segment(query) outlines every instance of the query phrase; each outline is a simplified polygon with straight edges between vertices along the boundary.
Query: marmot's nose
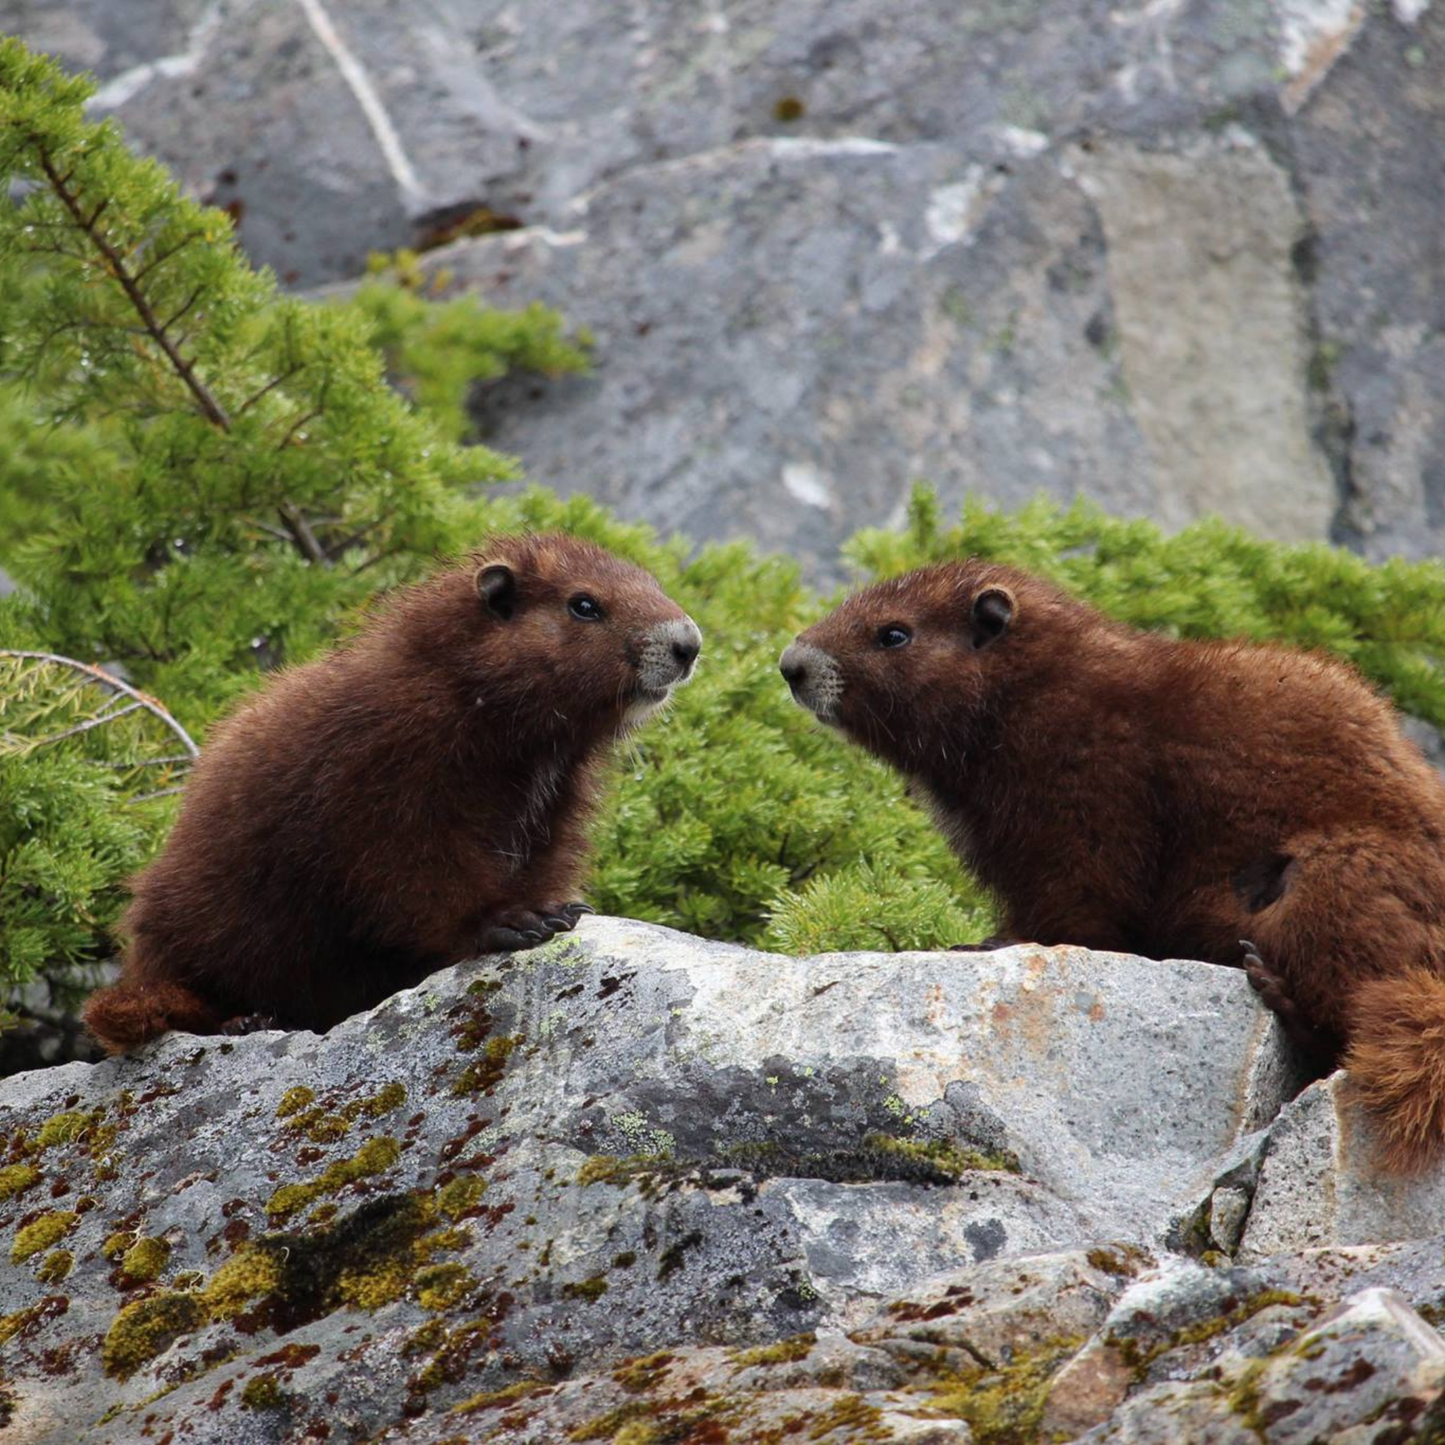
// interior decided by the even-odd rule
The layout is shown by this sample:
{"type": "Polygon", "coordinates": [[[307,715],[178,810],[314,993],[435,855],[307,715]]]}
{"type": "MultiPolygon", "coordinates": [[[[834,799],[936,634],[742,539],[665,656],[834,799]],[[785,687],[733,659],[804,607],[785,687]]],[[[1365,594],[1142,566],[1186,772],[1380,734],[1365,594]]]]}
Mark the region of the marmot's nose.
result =
{"type": "Polygon", "coordinates": [[[782,653],[779,664],[780,672],[794,693],[807,678],[807,664],[800,648],[794,643],[782,653]]]}
{"type": "Polygon", "coordinates": [[[692,637],[681,639],[673,639],[671,646],[672,655],[685,671],[690,668],[700,653],[700,639],[692,637]]]}

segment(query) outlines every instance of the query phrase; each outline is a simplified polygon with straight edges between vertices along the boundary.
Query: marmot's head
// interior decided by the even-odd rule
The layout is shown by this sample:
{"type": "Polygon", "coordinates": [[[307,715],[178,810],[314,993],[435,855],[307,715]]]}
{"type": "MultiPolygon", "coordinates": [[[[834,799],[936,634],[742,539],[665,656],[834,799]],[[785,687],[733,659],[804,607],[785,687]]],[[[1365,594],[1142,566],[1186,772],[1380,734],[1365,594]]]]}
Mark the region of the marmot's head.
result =
{"type": "Polygon", "coordinates": [[[858,743],[911,773],[948,761],[966,746],[992,684],[990,675],[1013,640],[1023,592],[1048,585],[1004,567],[973,561],[932,566],[875,585],[849,597],[831,614],[801,634],[781,655],[780,669],[798,703],[858,743]]]}
{"type": "Polygon", "coordinates": [[[425,607],[410,629],[420,645],[443,669],[458,671],[471,704],[509,728],[547,737],[563,733],[578,740],[627,730],[666,704],[675,686],[689,679],[701,646],[700,630],[647,572],[590,543],[562,534],[499,536],[474,553],[468,562],[437,579],[434,594],[446,609],[425,607]]]}

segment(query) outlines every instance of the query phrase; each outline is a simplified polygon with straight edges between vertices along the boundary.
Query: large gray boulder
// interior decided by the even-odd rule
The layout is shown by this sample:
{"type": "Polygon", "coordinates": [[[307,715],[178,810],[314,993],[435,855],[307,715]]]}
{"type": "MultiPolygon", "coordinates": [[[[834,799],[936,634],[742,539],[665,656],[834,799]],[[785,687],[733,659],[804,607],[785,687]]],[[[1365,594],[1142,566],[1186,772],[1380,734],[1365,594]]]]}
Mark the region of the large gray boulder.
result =
{"type": "Polygon", "coordinates": [[[598,338],[594,376],[489,393],[480,415],[495,443],[519,453],[536,481],[601,496],[628,514],[705,538],[749,533],[835,573],[837,543],[859,525],[896,521],[911,481],[929,477],[952,506],[967,489],[1004,502],[1080,495],[1173,526],[1212,511],[1281,539],[1336,537],[1375,555],[1438,553],[1445,530],[1445,348],[1437,314],[1445,198],[1437,163],[1445,144],[1445,12],[1428,0],[1352,5],[1339,0],[1173,0],[1166,4],[919,3],[885,16],[864,0],[725,0],[716,4],[379,0],[0,0],[0,24],[102,79],[97,105],[201,194],[233,209],[251,254],[300,285],[357,274],[368,250],[436,238],[451,216],[526,228],[465,243],[438,260],[461,285],[505,306],[546,298],[598,338]]]}
{"type": "MultiPolygon", "coordinates": [[[[614,1438],[629,1423],[703,1408],[760,1432],[804,1414],[828,1440],[866,1420],[895,1440],[965,1441],[988,1401],[1022,1391],[1061,1433],[1135,1424],[1138,1391],[1207,1373],[1220,1349],[1261,1360],[1351,1295],[1375,1371],[1433,1401],[1440,1373],[1411,1312],[1442,1296],[1442,1270],[1397,1244],[1356,1262],[1359,1281],[1297,1247],[1232,1264],[1261,1174],[1273,1169],[1271,1122],[1295,1086],[1279,1030],[1236,970],[1028,946],[981,954],[770,956],[623,920],[586,919],[577,934],[528,953],[447,970],[329,1032],[163,1039],[133,1058],[33,1071],[0,1084],[6,1151],[0,1166],[0,1334],[9,1422],[28,1445],[157,1437],[211,1441],[355,1438],[416,1440],[614,1438]]],[[[1229,1392],[1202,1386],[1185,1403],[1201,1419],[1229,1392]]],[[[1268,1381],[1287,1395],[1307,1388],[1282,1363],[1268,1381]]],[[[1356,1210],[1350,1243],[1371,1235],[1356,1210]]]]}

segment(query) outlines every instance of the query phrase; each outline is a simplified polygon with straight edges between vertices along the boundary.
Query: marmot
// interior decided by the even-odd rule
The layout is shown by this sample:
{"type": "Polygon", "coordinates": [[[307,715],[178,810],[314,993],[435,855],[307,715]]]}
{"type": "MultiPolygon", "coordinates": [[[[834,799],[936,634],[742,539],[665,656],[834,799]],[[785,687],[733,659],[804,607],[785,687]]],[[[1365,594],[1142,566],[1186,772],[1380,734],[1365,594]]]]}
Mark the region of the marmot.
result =
{"type": "Polygon", "coordinates": [[[559,535],[496,538],[474,557],[391,599],[356,638],[316,661],[281,673],[211,735],[188,783],[180,817],[161,856],[137,876],[120,931],[129,938],[120,980],[88,1000],[84,1021],[109,1050],[125,1051],[170,1029],[235,1032],[264,1023],[321,1030],[443,966],[480,954],[529,947],[573,926],[587,906],[575,900],[605,745],[659,709],[691,672],[701,644],[700,630],[647,573],[586,542],[559,535]]]}
{"type": "Polygon", "coordinates": [[[1438,1156],[1445,1133],[1445,785],[1401,732],[1391,708],[1345,663],[1272,645],[1175,640],[1121,626],[1037,576],[973,559],[934,566],[862,590],[798,638],[782,655],[780,668],[798,703],[907,775],[959,856],[1001,903],[1005,941],[1031,941],[1249,966],[1251,980],[1324,1072],[1343,1060],[1380,1124],[1383,1165],[1399,1173],[1419,1168],[1438,1156]]]}

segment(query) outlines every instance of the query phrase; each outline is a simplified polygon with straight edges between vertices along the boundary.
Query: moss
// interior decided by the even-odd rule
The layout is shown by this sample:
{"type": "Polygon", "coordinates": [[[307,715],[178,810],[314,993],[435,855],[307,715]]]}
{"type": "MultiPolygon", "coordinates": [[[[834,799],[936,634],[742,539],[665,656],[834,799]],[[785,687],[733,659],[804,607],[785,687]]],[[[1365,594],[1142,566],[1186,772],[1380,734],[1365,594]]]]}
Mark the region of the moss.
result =
{"type": "Polygon", "coordinates": [[[114,1378],[125,1379],[143,1364],[160,1355],[175,1339],[205,1324],[206,1308],[200,1297],[191,1293],[168,1291],[135,1301],[120,1310],[106,1335],[102,1349],[102,1360],[106,1373],[114,1378]]]}
{"type": "Polygon", "coordinates": [[[112,1260],[119,1259],[137,1238],[135,1230],[113,1232],[100,1247],[100,1253],[104,1258],[112,1260]]]}
{"type": "Polygon", "coordinates": [[[602,1154],[589,1156],[579,1169],[576,1182],[584,1186],[605,1182],[620,1188],[638,1178],[659,1175],[673,1175],[687,1172],[689,1166],[677,1164],[664,1154],[636,1154],[624,1157],[602,1154]]]}
{"type": "Polygon", "coordinates": [[[35,1185],[42,1177],[40,1171],[30,1164],[15,1164],[0,1168],[0,1201],[19,1194],[35,1185]]]}
{"type": "Polygon", "coordinates": [[[395,1164],[400,1154],[400,1145],[394,1138],[380,1137],[368,1140],[351,1158],[333,1163],[316,1179],[306,1183],[285,1185],[274,1192],[266,1206],[267,1215],[282,1220],[325,1194],[335,1193],[359,1179],[384,1172],[395,1164]]]}
{"type": "Polygon", "coordinates": [[[580,1282],[570,1282],[563,1285],[561,1291],[563,1297],[595,1301],[608,1291],[605,1277],[599,1274],[580,1282]]]}
{"type": "Polygon", "coordinates": [[[169,1259],[171,1247],[165,1240],[153,1237],[144,1237],[139,1239],[125,1251],[120,1262],[121,1271],[131,1280],[142,1281],[154,1279],[161,1271],[169,1259]]]}
{"type": "Polygon", "coordinates": [[[18,1263],[55,1244],[75,1227],[80,1217],[78,1213],[71,1211],[51,1211],[40,1216],[17,1231],[12,1244],[10,1255],[12,1262],[18,1263]]]}
{"type": "Polygon", "coordinates": [[[245,1310],[251,1301],[276,1291],[282,1282],[282,1264],[275,1250],[265,1245],[253,1244],[245,1246],[219,1268],[200,1294],[209,1317],[215,1320],[231,1319],[245,1310]]]}
{"type": "Polygon", "coordinates": [[[882,1423],[881,1412],[859,1395],[849,1395],[837,1401],[809,1422],[811,1428],[804,1438],[810,1441],[823,1441],[836,1432],[842,1432],[838,1438],[847,1441],[849,1445],[881,1445],[895,1438],[892,1430],[882,1423]]]}
{"type": "Polygon", "coordinates": [[[241,1391],[240,1404],[242,1409],[263,1410],[286,1408],[290,1402],[290,1395],[282,1388],[279,1374],[270,1373],[257,1376],[250,1380],[241,1391]]]}
{"type": "Polygon", "coordinates": [[[1021,1169],[1017,1157],[1008,1151],[984,1152],[963,1147],[947,1141],[904,1139],[878,1132],[866,1134],[862,1143],[865,1149],[877,1151],[886,1158],[892,1157],[935,1169],[950,1182],[967,1172],[978,1170],[1018,1173],[1021,1169]]]}
{"type": "Polygon", "coordinates": [[[42,1263],[37,1272],[36,1278],[43,1283],[56,1284],[66,1279],[73,1269],[74,1257],[70,1251],[58,1250],[51,1253],[42,1263]]]}
{"type": "Polygon", "coordinates": [[[64,1112],[50,1117],[42,1124],[36,1136],[35,1143],[41,1149],[76,1140],[101,1117],[100,1111],[93,1114],[74,1112],[64,1112]]]}
{"type": "Polygon", "coordinates": [[[542,1394],[553,1393],[555,1386],[533,1380],[523,1380],[497,1390],[476,1395],[452,1407],[451,1414],[470,1414],[507,1405],[542,1394]]]}
{"type": "Polygon", "coordinates": [[[816,1341],[814,1332],[806,1332],[788,1338],[771,1345],[736,1351],[732,1355],[732,1360],[737,1367],[763,1366],[795,1362],[806,1358],[816,1341]]]}
{"type": "Polygon", "coordinates": [[[303,1087],[289,1090],[278,1107],[278,1117],[286,1117],[286,1128],[300,1132],[312,1142],[322,1144],[332,1142],[344,1136],[358,1119],[377,1119],[399,1107],[407,1098],[406,1085],[393,1081],[373,1095],[352,1101],[334,1112],[319,1106],[309,1107],[314,1099],[312,1091],[303,1087]]]}
{"type": "Polygon", "coordinates": [[[1276,1305],[1296,1307],[1312,1303],[1304,1297],[1288,1290],[1265,1289],[1250,1296],[1231,1310],[1198,1321],[1174,1331],[1166,1338],[1146,1347],[1137,1340],[1126,1336],[1107,1335],[1104,1342],[1117,1351],[1138,1379],[1142,1379],[1149,1366],[1162,1355],[1184,1346],[1201,1343],[1233,1329],[1266,1308],[1276,1305]]]}
{"type": "Polygon", "coordinates": [[[997,1369],[982,1367],[957,1374],[930,1399],[929,1404],[939,1411],[967,1421],[977,1445],[1018,1445],[1038,1439],[1038,1429],[1049,1387],[1056,1372],[1083,1345],[1083,1337],[1056,1337],[1031,1350],[1018,1352],[1008,1364],[997,1369]]]}
{"type": "Polygon", "coordinates": [[[468,1065],[454,1083],[452,1091],[455,1096],[467,1096],[491,1091],[501,1081],[507,1060],[520,1042],[520,1037],[498,1036],[488,1039],[479,1056],[468,1065]]]}
{"type": "Polygon", "coordinates": [[[55,1295],[46,1297],[34,1305],[0,1318],[0,1346],[4,1344],[17,1335],[27,1336],[50,1320],[64,1314],[68,1310],[69,1300],[64,1296],[55,1295]]]}
{"type": "Polygon", "coordinates": [[[1131,1278],[1136,1277],[1141,1269],[1154,1267],[1154,1258],[1148,1252],[1132,1244],[1124,1243],[1090,1249],[1086,1256],[1087,1263],[1093,1268],[1112,1275],[1131,1278]]]}
{"type": "Polygon", "coordinates": [[[307,1086],[295,1086],[285,1091],[275,1111],[275,1116],[279,1119],[287,1118],[307,1108],[314,1102],[315,1092],[307,1086]]]}
{"type": "Polygon", "coordinates": [[[651,1355],[626,1361],[612,1373],[612,1379],[630,1393],[650,1393],[666,1375],[668,1366],[678,1357],[668,1351],[661,1351],[651,1355]]]}
{"type": "Polygon", "coordinates": [[[435,1192],[438,1210],[449,1219],[457,1220],[474,1209],[487,1187],[487,1181],[473,1175],[459,1175],[435,1192]]]}
{"type": "Polygon", "coordinates": [[[452,1263],[426,1267],[417,1272],[414,1282],[418,1304],[430,1311],[443,1310],[458,1302],[471,1290],[475,1283],[473,1277],[462,1265],[452,1263]]]}

